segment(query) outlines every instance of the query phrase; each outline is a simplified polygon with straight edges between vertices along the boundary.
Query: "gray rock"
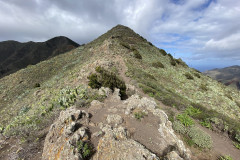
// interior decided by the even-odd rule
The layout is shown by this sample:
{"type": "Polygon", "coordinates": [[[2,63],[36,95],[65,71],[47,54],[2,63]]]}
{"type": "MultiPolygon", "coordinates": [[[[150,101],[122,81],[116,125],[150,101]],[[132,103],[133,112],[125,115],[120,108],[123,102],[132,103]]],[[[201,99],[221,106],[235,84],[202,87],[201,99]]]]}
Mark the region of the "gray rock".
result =
{"type": "Polygon", "coordinates": [[[76,147],[76,145],[77,141],[81,140],[88,139],[87,131],[86,133],[87,128],[83,126],[85,124],[78,124],[81,122],[85,122],[85,119],[88,119],[89,116],[87,112],[78,110],[76,108],[72,107],[66,110],[61,112],[59,117],[50,128],[48,133],[45,139],[42,157],[43,160],[52,160],[56,159],[73,160],[83,160],[82,156],[78,151],[76,147]],[[81,129],[77,127],[82,126],[81,129]]]}
{"type": "Polygon", "coordinates": [[[184,160],[174,151],[171,152],[167,154],[169,155],[165,156],[169,159],[167,160],[184,160]]]}
{"type": "Polygon", "coordinates": [[[105,126],[104,126],[102,130],[105,134],[99,141],[97,149],[97,153],[94,155],[93,160],[108,159],[113,159],[118,160],[122,159],[137,160],[159,160],[159,158],[148,150],[142,145],[134,140],[129,138],[129,134],[126,129],[122,127],[114,128],[112,130],[111,126],[107,125],[105,126]]]}
{"type": "Polygon", "coordinates": [[[110,124],[114,124],[116,126],[122,123],[123,121],[122,117],[120,115],[114,114],[112,115],[108,115],[106,121],[107,119],[107,123],[110,124]]]}

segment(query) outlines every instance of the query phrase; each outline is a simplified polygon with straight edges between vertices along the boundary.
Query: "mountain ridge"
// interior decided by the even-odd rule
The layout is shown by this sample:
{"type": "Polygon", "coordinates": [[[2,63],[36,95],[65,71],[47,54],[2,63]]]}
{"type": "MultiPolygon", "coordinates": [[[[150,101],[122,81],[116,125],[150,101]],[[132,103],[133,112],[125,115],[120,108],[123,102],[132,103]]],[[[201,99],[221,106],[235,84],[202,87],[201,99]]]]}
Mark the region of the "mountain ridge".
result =
{"type": "Polygon", "coordinates": [[[35,42],[31,41],[22,43],[21,42],[13,41],[12,40],[0,42],[0,78],[4,76],[8,75],[20,69],[28,66],[29,65],[33,65],[41,61],[66,52],[66,51],[70,50],[79,46],[79,45],[68,38],[63,36],[59,36],[50,39],[44,42],[35,42]]]}
{"type": "Polygon", "coordinates": [[[214,79],[226,85],[227,86],[240,90],[240,66],[236,65],[232,66],[231,66],[223,68],[218,68],[211,70],[210,70],[203,72],[204,74],[209,76],[214,79]]]}
{"type": "MultiPolygon", "coordinates": [[[[109,145],[110,151],[119,152],[112,142],[122,144],[124,149],[126,143],[136,146],[140,144],[160,158],[175,156],[185,159],[184,153],[188,153],[183,145],[190,149],[192,153],[192,159],[216,159],[223,154],[230,154],[235,158],[239,156],[239,151],[232,145],[232,141],[238,143],[239,129],[238,123],[240,116],[238,100],[240,93],[227,87],[189,67],[182,61],[173,57],[162,49],[156,47],[132,30],[124,26],[118,25],[92,42],[60,55],[23,69],[15,73],[0,79],[0,110],[2,116],[0,120],[0,132],[9,137],[14,135],[25,140],[27,147],[19,151],[12,148],[11,153],[16,153],[21,158],[32,159],[51,154],[51,159],[58,158],[67,154],[64,150],[65,138],[73,138],[71,134],[79,137],[78,133],[83,133],[83,137],[89,131],[75,126],[88,127],[90,134],[86,140],[93,143],[95,150],[94,156],[104,157],[110,155],[114,152],[107,153],[97,149],[109,145]],[[228,140],[223,144],[229,147],[223,150],[217,150],[215,138],[211,144],[211,136],[201,130],[200,125],[211,128],[207,131],[216,136],[218,134],[225,135],[228,140]],[[71,111],[75,107],[73,117],[78,117],[60,124],[56,131],[60,136],[71,135],[66,137],[61,137],[58,142],[56,136],[52,136],[52,131],[54,131],[53,122],[59,123],[56,119],[62,119],[65,111],[71,111]],[[126,93],[129,97],[125,100],[120,99],[118,89],[112,90],[104,86],[111,86],[114,81],[124,81],[126,85],[126,93]],[[171,133],[180,142],[175,145],[169,139],[165,139],[168,145],[163,145],[156,139],[171,136],[163,133],[171,133]],[[45,147],[46,152],[42,153],[44,142],[56,146],[53,153],[50,152],[49,147],[45,147]],[[90,120],[88,125],[77,116],[79,112],[84,115],[92,116],[81,116],[90,120]],[[89,82],[96,83],[99,89],[90,88],[89,82]],[[29,150],[40,152],[39,154],[29,154],[29,150]],[[94,135],[100,135],[94,139],[88,138],[94,135]],[[41,87],[35,87],[34,83],[39,83],[41,87]],[[146,127],[145,131],[140,129],[146,127]],[[193,143],[193,147],[188,143],[193,143]],[[159,145],[164,148],[159,149],[159,145]],[[212,146],[212,150],[207,148],[212,146]],[[104,75],[111,78],[107,79],[104,75]],[[29,145],[31,143],[37,145],[29,145]],[[133,140],[139,143],[132,142],[133,140]]],[[[86,154],[80,146],[79,151],[74,152],[81,155],[86,154]]],[[[72,144],[68,149],[75,148],[75,139],[72,144]]],[[[0,151],[3,155],[8,156],[10,153],[0,151]]],[[[21,143],[13,142],[17,146],[21,147],[21,143]]],[[[131,153],[123,156],[131,156],[135,153],[131,153]]]]}

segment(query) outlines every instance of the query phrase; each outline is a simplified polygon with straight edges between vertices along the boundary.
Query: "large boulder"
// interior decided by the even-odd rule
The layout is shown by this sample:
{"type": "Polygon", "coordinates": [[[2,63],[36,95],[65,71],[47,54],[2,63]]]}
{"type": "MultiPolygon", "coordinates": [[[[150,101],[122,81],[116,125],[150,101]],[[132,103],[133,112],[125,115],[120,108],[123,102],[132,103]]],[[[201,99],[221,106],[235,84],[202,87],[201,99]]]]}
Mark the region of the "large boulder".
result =
{"type": "Polygon", "coordinates": [[[102,130],[105,134],[99,141],[97,149],[97,152],[93,158],[95,160],[105,160],[107,159],[112,160],[110,159],[119,160],[123,159],[136,160],[159,160],[159,159],[156,155],[152,153],[142,145],[134,140],[129,138],[129,134],[127,130],[124,127],[120,126],[116,128],[112,128],[110,125],[106,125],[102,127],[102,130]]]}
{"type": "Polygon", "coordinates": [[[45,140],[43,152],[42,157],[43,160],[53,160],[57,159],[72,160],[79,160],[83,159],[83,155],[81,155],[81,153],[78,149],[78,142],[83,141],[81,142],[88,141],[89,137],[87,133],[87,128],[83,126],[87,124],[88,124],[89,116],[87,112],[79,110],[73,107],[61,112],[59,117],[54,124],[52,124],[47,135],[45,140]]]}
{"type": "Polygon", "coordinates": [[[148,98],[146,97],[140,98],[140,96],[136,94],[134,95],[133,95],[124,102],[125,105],[127,105],[125,112],[126,116],[127,115],[131,114],[133,110],[137,108],[138,109],[144,110],[146,112],[150,112],[155,116],[159,118],[159,126],[158,130],[159,134],[159,138],[161,142],[161,148],[160,146],[159,151],[162,155],[169,154],[164,152],[169,151],[170,152],[174,151],[174,155],[176,152],[180,158],[181,157],[185,159],[191,159],[191,151],[187,148],[186,148],[184,144],[175,134],[173,128],[172,130],[172,125],[171,121],[168,120],[168,117],[166,113],[162,110],[158,108],[156,103],[153,98],[148,98]],[[168,148],[172,148],[173,149],[168,149],[168,148]]]}

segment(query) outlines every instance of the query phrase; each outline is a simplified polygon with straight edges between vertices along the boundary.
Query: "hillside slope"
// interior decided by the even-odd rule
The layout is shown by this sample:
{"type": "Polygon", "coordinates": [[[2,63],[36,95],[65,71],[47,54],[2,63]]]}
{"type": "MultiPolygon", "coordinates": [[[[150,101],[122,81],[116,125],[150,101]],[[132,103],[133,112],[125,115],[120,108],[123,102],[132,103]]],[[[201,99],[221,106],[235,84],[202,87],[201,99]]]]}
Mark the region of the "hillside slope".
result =
{"type": "MultiPolygon", "coordinates": [[[[44,149],[43,156],[53,159],[66,156],[71,146],[65,147],[65,140],[76,134],[79,140],[78,133],[84,136],[85,131],[89,134],[85,140],[92,142],[94,147],[93,157],[99,156],[103,157],[109,155],[113,157],[115,152],[120,156],[118,149],[124,153],[124,146],[129,145],[141,147],[136,152],[142,152],[142,145],[147,148],[146,155],[162,158],[176,155],[188,160],[189,151],[183,146],[187,146],[191,150],[192,159],[215,159],[222,154],[231,154],[235,158],[240,157],[240,152],[235,148],[230,139],[236,143],[240,144],[240,111],[239,92],[231,89],[189,67],[180,59],[175,59],[163,50],[156,47],[127,27],[118,25],[92,42],[50,59],[28,67],[8,76],[0,79],[0,131],[5,136],[11,137],[6,144],[1,144],[0,158],[16,155],[21,159],[40,159],[43,149],[43,143],[46,137],[45,145],[56,146],[60,147],[48,150],[44,149]],[[75,118],[75,111],[72,117],[65,119],[64,123],[56,121],[55,124],[60,124],[60,128],[52,126],[48,134],[49,127],[57,117],[61,119],[65,110],[76,110],[71,107],[74,106],[79,110],[84,110],[90,113],[87,121],[75,118]],[[228,141],[230,145],[226,150],[215,150],[216,144],[207,133],[202,131],[200,124],[205,127],[213,134],[217,133],[224,136],[228,141]],[[108,90],[101,91],[101,86],[112,88],[116,87],[120,89],[120,98],[117,92],[112,93],[108,90]],[[109,120],[109,125],[107,118],[111,114],[118,119],[116,125],[109,120]],[[121,143],[121,148],[115,148],[117,143],[121,143]],[[108,149],[100,150],[105,145],[108,149]],[[184,141],[184,145],[179,145],[183,143],[179,137],[184,141]],[[77,130],[84,126],[83,130],[77,130]],[[165,112],[169,115],[167,119],[165,112]],[[159,145],[164,148],[159,149],[159,145]],[[124,94],[126,88],[126,96],[124,94]],[[63,110],[62,114],[58,114],[63,110]]],[[[80,144],[75,144],[76,139],[71,147],[75,148],[80,145],[79,156],[86,154],[80,144]]],[[[134,156],[133,152],[125,156],[134,156]]],[[[130,153],[130,149],[125,152],[130,153]]]]}
{"type": "Polygon", "coordinates": [[[15,72],[29,65],[33,65],[39,62],[55,56],[66,52],[79,46],[79,45],[66,37],[60,36],[51,39],[45,42],[30,42],[22,43],[15,41],[6,41],[0,42],[0,78],[15,72]]]}
{"type": "Polygon", "coordinates": [[[205,71],[204,74],[209,76],[214,79],[226,85],[236,89],[240,90],[240,66],[232,66],[228,67],[220,69],[216,69],[205,71]]]}

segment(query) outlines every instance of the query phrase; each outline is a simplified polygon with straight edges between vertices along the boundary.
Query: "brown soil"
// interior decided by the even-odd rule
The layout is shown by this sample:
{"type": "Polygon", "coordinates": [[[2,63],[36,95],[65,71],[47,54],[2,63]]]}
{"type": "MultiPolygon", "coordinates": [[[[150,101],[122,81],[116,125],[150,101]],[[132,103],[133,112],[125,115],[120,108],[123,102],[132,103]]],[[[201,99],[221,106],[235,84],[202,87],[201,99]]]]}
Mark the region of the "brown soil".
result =
{"type": "Polygon", "coordinates": [[[234,159],[232,160],[236,160],[240,159],[240,150],[236,148],[233,144],[233,143],[229,138],[222,134],[219,134],[208,129],[199,125],[198,127],[202,129],[204,131],[210,135],[213,141],[213,145],[212,154],[213,158],[216,159],[220,156],[225,155],[229,155],[234,159]]]}

